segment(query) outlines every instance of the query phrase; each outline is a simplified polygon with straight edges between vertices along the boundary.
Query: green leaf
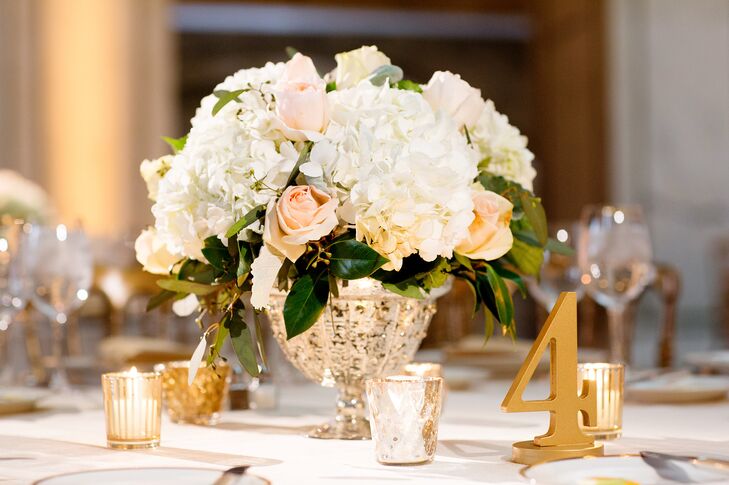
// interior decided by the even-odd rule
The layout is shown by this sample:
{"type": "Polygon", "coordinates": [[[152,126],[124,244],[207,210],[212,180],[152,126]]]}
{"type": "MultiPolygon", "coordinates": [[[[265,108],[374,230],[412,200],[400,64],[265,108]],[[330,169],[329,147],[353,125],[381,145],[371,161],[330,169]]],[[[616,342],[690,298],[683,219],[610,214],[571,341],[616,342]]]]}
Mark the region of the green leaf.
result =
{"type": "Polygon", "coordinates": [[[527,292],[527,288],[525,283],[520,275],[512,271],[505,268],[499,264],[498,265],[494,261],[491,265],[498,275],[505,279],[509,280],[516,284],[522,296],[522,297],[526,298],[527,292]]]}
{"type": "Polygon", "coordinates": [[[451,267],[446,259],[440,259],[438,265],[433,269],[424,275],[420,280],[422,282],[423,288],[427,291],[442,286],[447,281],[451,267]]]}
{"type": "Polygon", "coordinates": [[[176,292],[167,290],[162,290],[161,292],[150,298],[148,302],[146,307],[146,311],[148,312],[158,307],[174,297],[176,296],[176,292]]]}
{"type": "Polygon", "coordinates": [[[285,51],[290,60],[292,58],[299,52],[296,48],[295,48],[291,46],[287,46],[285,49],[285,51]]]}
{"type": "Polygon", "coordinates": [[[331,295],[335,298],[339,298],[339,292],[338,283],[336,277],[332,274],[330,273],[328,277],[329,277],[329,287],[331,295]]]}
{"type": "Polygon", "coordinates": [[[378,86],[382,86],[387,81],[392,84],[398,83],[403,77],[403,72],[400,67],[392,65],[382,65],[373,71],[368,78],[371,84],[378,86]]]}
{"type": "Polygon", "coordinates": [[[165,137],[161,137],[172,149],[174,154],[176,154],[182,151],[187,141],[188,135],[183,135],[185,136],[179,138],[165,137]]]}
{"type": "Polygon", "coordinates": [[[550,238],[547,242],[545,249],[551,252],[567,256],[571,256],[575,254],[575,250],[571,247],[565,244],[554,239],[550,238]]]}
{"type": "Polygon", "coordinates": [[[466,268],[472,271],[473,271],[473,267],[470,259],[467,257],[454,252],[454,257],[456,261],[466,268]]]}
{"type": "Polygon", "coordinates": [[[249,273],[250,273],[253,259],[252,251],[250,247],[247,243],[241,241],[240,243],[236,242],[239,248],[239,260],[237,269],[236,273],[236,277],[239,278],[249,273]]]}
{"type": "Polygon", "coordinates": [[[254,310],[254,314],[255,330],[257,345],[259,354],[261,358],[261,362],[264,369],[268,367],[267,362],[267,358],[265,350],[264,337],[260,320],[260,313],[254,310]]]}
{"type": "Polygon", "coordinates": [[[243,93],[250,90],[248,89],[240,89],[235,91],[219,90],[214,91],[214,95],[219,98],[217,102],[214,106],[212,110],[212,115],[214,116],[225,106],[231,101],[235,101],[240,102],[239,96],[243,93]]]}
{"type": "Polygon", "coordinates": [[[522,209],[524,212],[541,246],[547,245],[548,235],[548,229],[545,211],[539,199],[531,196],[528,192],[522,191],[519,195],[522,209]]]}
{"type": "Polygon", "coordinates": [[[488,309],[484,309],[484,326],[485,342],[488,342],[494,333],[494,317],[492,313],[488,309]]]}
{"type": "Polygon", "coordinates": [[[226,238],[231,238],[239,233],[239,232],[263,217],[266,211],[266,206],[262,204],[253,208],[240,219],[233,224],[228,230],[225,235],[226,238]]]}
{"type": "Polygon", "coordinates": [[[330,247],[332,255],[330,259],[330,269],[333,274],[339,278],[351,280],[363,278],[368,276],[389,261],[366,244],[352,239],[348,239],[334,242],[330,247]]]}
{"type": "Polygon", "coordinates": [[[461,275],[461,279],[466,282],[473,295],[474,299],[474,305],[471,316],[471,319],[473,319],[480,308],[481,304],[481,299],[478,293],[478,290],[475,282],[468,277],[462,276],[461,275]]]}
{"type": "Polygon", "coordinates": [[[415,280],[423,277],[439,265],[442,258],[437,258],[430,262],[426,262],[416,254],[404,258],[402,264],[400,271],[387,271],[380,269],[371,275],[375,279],[384,283],[397,283],[404,282],[411,279],[415,280]]]}
{"type": "Polygon", "coordinates": [[[327,93],[333,91],[334,91],[337,89],[335,80],[330,82],[326,84],[326,91],[327,93]]]}
{"type": "Polygon", "coordinates": [[[383,283],[383,287],[389,291],[397,294],[403,296],[416,299],[422,299],[425,297],[424,292],[414,279],[396,283],[383,283]]]}
{"type": "Polygon", "coordinates": [[[487,265],[486,277],[492,290],[499,320],[502,325],[508,327],[513,324],[514,314],[513,302],[509,291],[503,279],[499,276],[491,265],[487,265]]]}
{"type": "Polygon", "coordinates": [[[423,92],[422,87],[417,83],[410,80],[403,79],[397,82],[396,87],[402,90],[408,90],[416,92],[421,93],[423,92]]]}
{"type": "Polygon", "coordinates": [[[211,284],[215,279],[215,269],[210,265],[195,260],[187,259],[182,265],[177,275],[177,279],[182,280],[189,280],[200,283],[207,284],[211,284]]]}
{"type": "Polygon", "coordinates": [[[205,239],[203,248],[201,251],[212,267],[220,271],[225,271],[232,260],[232,257],[227,247],[216,236],[212,236],[205,239]]]}
{"type": "Polygon", "coordinates": [[[204,296],[216,291],[218,288],[215,286],[183,280],[171,279],[162,279],[157,281],[157,285],[164,289],[172,292],[187,293],[191,293],[200,296],[204,296]]]}
{"type": "Polygon", "coordinates": [[[511,250],[507,253],[506,257],[508,261],[522,272],[528,275],[537,275],[540,271],[543,260],[543,249],[540,247],[535,247],[515,238],[511,250]]]}
{"type": "Polygon", "coordinates": [[[315,324],[325,307],[329,296],[329,279],[326,271],[321,271],[315,274],[308,273],[299,278],[293,285],[285,301],[283,311],[288,340],[304,332],[315,324]]]}
{"type": "Polygon", "coordinates": [[[260,371],[256,357],[255,349],[250,330],[244,319],[244,308],[234,308],[231,316],[227,323],[229,328],[231,343],[240,362],[244,368],[253,377],[260,375],[260,371]]]}
{"type": "Polygon", "coordinates": [[[292,185],[295,181],[299,173],[299,167],[308,160],[311,149],[313,145],[312,141],[307,141],[301,151],[298,158],[296,163],[286,183],[285,187],[292,185]]]}
{"type": "MultiPolygon", "coordinates": [[[[211,347],[209,357],[208,355],[207,361],[208,365],[212,364],[215,360],[220,354],[220,351],[225,341],[229,334],[229,329],[225,326],[223,321],[221,321],[217,329],[216,335],[216,339],[211,347]]],[[[227,317],[230,314],[226,314],[227,317]]]]}

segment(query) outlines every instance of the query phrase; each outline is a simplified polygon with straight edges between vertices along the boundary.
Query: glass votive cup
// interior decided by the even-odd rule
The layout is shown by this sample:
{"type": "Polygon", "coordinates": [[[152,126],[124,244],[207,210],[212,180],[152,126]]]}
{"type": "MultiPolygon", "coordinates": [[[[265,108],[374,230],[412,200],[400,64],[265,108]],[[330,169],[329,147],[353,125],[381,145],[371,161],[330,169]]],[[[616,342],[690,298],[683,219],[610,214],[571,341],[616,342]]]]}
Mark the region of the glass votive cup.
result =
{"type": "Polygon", "coordinates": [[[371,415],[370,424],[372,437],[375,447],[376,458],[381,464],[394,465],[422,464],[432,461],[436,450],[438,426],[442,403],[443,379],[439,377],[391,376],[366,380],[366,390],[371,415]]]}
{"type": "Polygon", "coordinates": [[[443,377],[442,365],[438,363],[422,362],[414,362],[405,365],[402,370],[402,374],[407,376],[424,377],[443,377]]]}
{"type": "Polygon", "coordinates": [[[189,361],[176,361],[157,365],[154,369],[162,373],[162,386],[167,412],[171,421],[177,423],[186,423],[202,425],[212,425],[218,422],[230,381],[231,370],[229,365],[224,362],[217,363],[213,366],[202,362],[191,385],[188,384],[189,361]]]}
{"type": "Polygon", "coordinates": [[[610,440],[619,438],[622,433],[622,417],[624,394],[624,365],[615,363],[584,363],[578,365],[578,385],[581,393],[582,383],[586,380],[593,380],[596,395],[597,407],[597,414],[594,426],[586,426],[583,422],[582,413],[579,413],[579,419],[582,430],[600,440],[610,440]]]}
{"type": "Polygon", "coordinates": [[[120,449],[150,448],[159,446],[160,438],[162,396],[161,377],[158,372],[138,372],[133,367],[130,371],[102,374],[102,385],[106,423],[107,443],[109,447],[120,449]]]}

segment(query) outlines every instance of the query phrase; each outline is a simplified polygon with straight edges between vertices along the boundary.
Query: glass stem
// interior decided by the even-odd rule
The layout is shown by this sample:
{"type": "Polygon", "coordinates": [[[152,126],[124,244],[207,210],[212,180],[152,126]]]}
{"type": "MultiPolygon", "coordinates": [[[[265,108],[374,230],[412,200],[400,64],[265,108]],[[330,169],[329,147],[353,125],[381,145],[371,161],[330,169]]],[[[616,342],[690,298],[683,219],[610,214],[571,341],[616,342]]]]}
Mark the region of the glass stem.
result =
{"type": "Polygon", "coordinates": [[[342,423],[354,423],[358,421],[366,419],[364,410],[363,391],[362,386],[350,385],[344,385],[338,388],[337,411],[336,421],[342,423]]]}
{"type": "Polygon", "coordinates": [[[66,372],[64,356],[64,343],[65,325],[52,320],[52,342],[53,368],[49,384],[50,388],[58,390],[65,390],[69,388],[69,382],[66,372]]]}
{"type": "Polygon", "coordinates": [[[609,347],[609,360],[613,363],[626,363],[627,359],[625,317],[625,306],[619,306],[606,308],[608,317],[609,347]]]}

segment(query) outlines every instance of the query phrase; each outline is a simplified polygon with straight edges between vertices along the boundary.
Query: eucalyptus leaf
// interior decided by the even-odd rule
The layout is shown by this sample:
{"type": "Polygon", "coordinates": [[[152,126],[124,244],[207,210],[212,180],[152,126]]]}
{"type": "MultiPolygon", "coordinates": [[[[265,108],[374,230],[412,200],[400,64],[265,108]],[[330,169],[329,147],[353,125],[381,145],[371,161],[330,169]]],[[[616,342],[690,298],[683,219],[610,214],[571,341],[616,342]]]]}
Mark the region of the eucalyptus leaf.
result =
{"type": "Polygon", "coordinates": [[[332,255],[330,259],[330,269],[333,274],[339,278],[351,280],[363,278],[368,276],[388,262],[388,260],[364,243],[352,239],[348,239],[335,242],[329,247],[332,255]]]}
{"type": "Polygon", "coordinates": [[[392,65],[382,65],[373,71],[368,78],[371,84],[378,86],[382,86],[386,81],[394,85],[403,79],[403,72],[400,67],[392,65]]]}
{"type": "Polygon", "coordinates": [[[157,281],[157,285],[164,289],[172,292],[185,293],[191,293],[200,296],[204,296],[216,291],[218,288],[215,286],[183,280],[171,279],[162,279],[157,281]]]}
{"type": "MultiPolygon", "coordinates": [[[[229,334],[229,330],[227,326],[224,325],[224,321],[221,321],[217,329],[216,334],[216,338],[211,348],[207,361],[209,365],[214,363],[215,359],[220,355],[220,351],[225,342],[225,341],[229,334]]],[[[225,315],[228,317],[229,313],[225,315]]]]}
{"type": "Polygon", "coordinates": [[[151,297],[147,304],[146,309],[148,312],[158,307],[176,296],[177,292],[166,290],[162,290],[161,292],[151,297]]]}
{"type": "Polygon", "coordinates": [[[299,52],[296,48],[295,48],[291,46],[287,46],[285,49],[285,51],[290,60],[292,58],[299,52]]]}
{"type": "Polygon", "coordinates": [[[305,274],[295,281],[285,301],[283,312],[288,340],[304,332],[314,325],[325,308],[329,295],[329,279],[326,271],[321,271],[313,274],[309,273],[305,274]]]}
{"type": "Polygon", "coordinates": [[[333,91],[334,91],[337,89],[336,82],[334,81],[332,81],[326,84],[326,91],[327,93],[333,91]]]}
{"type": "Polygon", "coordinates": [[[255,207],[248,212],[240,219],[233,224],[228,230],[225,235],[226,238],[231,238],[236,235],[241,231],[263,217],[266,211],[266,205],[262,204],[255,207]]]}
{"type": "Polygon", "coordinates": [[[413,91],[419,93],[423,93],[422,87],[417,83],[406,79],[402,79],[396,83],[396,88],[403,90],[408,90],[413,91]]]}
{"type": "Polygon", "coordinates": [[[244,311],[242,308],[234,308],[228,323],[231,342],[237,356],[241,364],[249,375],[254,377],[260,375],[260,369],[256,357],[255,348],[249,327],[243,319],[244,311]]]}
{"type": "Polygon", "coordinates": [[[424,292],[421,287],[417,283],[415,279],[394,283],[382,283],[383,287],[389,291],[397,294],[403,296],[416,299],[423,299],[425,296],[424,292]]]}

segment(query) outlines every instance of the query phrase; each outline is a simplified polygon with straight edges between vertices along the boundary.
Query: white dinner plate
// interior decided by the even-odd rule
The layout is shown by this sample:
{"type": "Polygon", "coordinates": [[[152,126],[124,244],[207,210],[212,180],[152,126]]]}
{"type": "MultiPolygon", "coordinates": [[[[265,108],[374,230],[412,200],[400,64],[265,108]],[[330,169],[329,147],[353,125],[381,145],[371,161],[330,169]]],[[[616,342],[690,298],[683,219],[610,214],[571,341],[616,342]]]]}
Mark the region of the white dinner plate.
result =
{"type": "MultiPolygon", "coordinates": [[[[606,456],[602,457],[591,457],[571,459],[549,462],[531,466],[522,470],[522,475],[530,480],[533,484],[542,485],[648,485],[674,483],[661,478],[653,468],[648,465],[638,456],[606,456]]],[[[723,473],[699,469],[691,465],[678,462],[672,462],[683,468],[691,479],[699,480],[703,483],[725,483],[729,476],[723,473]]]]}
{"type": "MultiPolygon", "coordinates": [[[[223,471],[210,469],[196,468],[168,467],[170,468],[137,468],[102,470],[89,471],[59,475],[37,481],[35,485],[135,485],[148,483],[158,485],[209,485],[215,482],[221,475],[223,471]]],[[[270,485],[269,481],[253,475],[246,475],[239,480],[238,485],[270,485]]]]}
{"type": "Polygon", "coordinates": [[[684,375],[673,378],[669,375],[664,378],[659,377],[655,379],[637,382],[626,387],[626,397],[631,400],[650,403],[679,403],[700,402],[724,399],[729,391],[729,379],[719,376],[706,376],[684,375]]]}
{"type": "Polygon", "coordinates": [[[713,371],[725,374],[729,374],[729,350],[721,350],[717,351],[694,352],[687,354],[685,358],[685,362],[690,365],[701,369],[713,371]]]}
{"type": "Polygon", "coordinates": [[[49,391],[43,389],[16,387],[10,387],[6,388],[0,388],[0,415],[5,415],[22,413],[34,411],[37,407],[39,401],[49,395],[49,391]]]}

